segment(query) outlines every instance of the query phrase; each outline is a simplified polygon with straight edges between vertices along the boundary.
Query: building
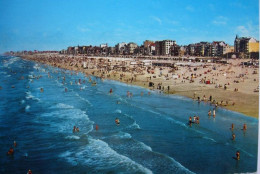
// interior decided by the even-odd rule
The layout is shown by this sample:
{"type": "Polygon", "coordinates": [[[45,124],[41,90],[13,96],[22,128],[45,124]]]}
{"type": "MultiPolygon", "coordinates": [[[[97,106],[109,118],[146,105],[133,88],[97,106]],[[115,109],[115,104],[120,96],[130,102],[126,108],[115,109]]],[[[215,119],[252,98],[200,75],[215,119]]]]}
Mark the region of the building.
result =
{"type": "Polygon", "coordinates": [[[176,44],[176,41],[172,40],[164,40],[162,41],[156,41],[155,44],[155,51],[156,55],[170,55],[170,49],[172,45],[176,44]]]}
{"type": "Polygon", "coordinates": [[[127,54],[132,54],[137,53],[135,52],[138,47],[138,45],[136,43],[132,42],[131,42],[127,44],[127,54]]]}
{"type": "Polygon", "coordinates": [[[146,40],[143,42],[144,48],[148,48],[150,44],[154,43],[155,42],[148,40],[146,40]]]}
{"type": "Polygon", "coordinates": [[[127,43],[123,42],[122,43],[118,43],[115,47],[116,54],[122,54],[120,55],[125,54],[126,50],[127,43]]]}
{"type": "Polygon", "coordinates": [[[234,43],[234,47],[235,53],[237,53],[238,54],[240,58],[258,58],[259,52],[259,41],[251,37],[238,37],[238,35],[237,34],[234,43]]]}
{"type": "Polygon", "coordinates": [[[223,41],[213,41],[211,45],[211,57],[222,57],[224,53],[224,50],[227,44],[223,41]]]}
{"type": "Polygon", "coordinates": [[[108,44],[106,43],[102,43],[104,44],[100,44],[100,48],[104,48],[108,47],[108,44]]]}

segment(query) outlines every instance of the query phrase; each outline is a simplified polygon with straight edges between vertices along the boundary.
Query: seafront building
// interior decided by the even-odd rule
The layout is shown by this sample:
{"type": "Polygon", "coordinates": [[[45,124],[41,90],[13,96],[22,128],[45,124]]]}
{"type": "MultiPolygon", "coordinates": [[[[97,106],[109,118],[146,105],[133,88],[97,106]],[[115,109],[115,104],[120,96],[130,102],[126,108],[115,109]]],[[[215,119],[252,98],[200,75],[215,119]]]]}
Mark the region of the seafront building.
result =
{"type": "MultiPolygon", "coordinates": [[[[178,45],[175,40],[167,40],[157,41],[145,40],[141,46],[133,42],[128,43],[124,42],[119,43],[114,46],[110,46],[109,47],[107,43],[103,43],[98,46],[91,46],[93,45],[85,46],[70,46],[58,52],[61,54],[75,55],[98,56],[117,56],[121,57],[130,56],[139,57],[148,56],[177,57],[190,57],[223,58],[248,58],[259,59],[259,41],[254,38],[250,37],[240,37],[236,36],[234,42],[234,46],[228,44],[223,41],[216,41],[210,42],[202,41],[197,43],[193,43],[186,45],[178,45]]],[[[18,53],[25,54],[33,54],[39,51],[35,50],[33,51],[21,51],[18,53]]]]}
{"type": "Polygon", "coordinates": [[[259,57],[259,41],[251,37],[238,37],[238,35],[237,34],[234,43],[234,49],[237,54],[238,52],[239,57],[244,58],[254,58],[259,57]]]}
{"type": "Polygon", "coordinates": [[[155,51],[156,55],[170,55],[170,50],[171,46],[176,45],[176,41],[172,40],[164,40],[162,41],[156,41],[155,44],[155,51]]]}

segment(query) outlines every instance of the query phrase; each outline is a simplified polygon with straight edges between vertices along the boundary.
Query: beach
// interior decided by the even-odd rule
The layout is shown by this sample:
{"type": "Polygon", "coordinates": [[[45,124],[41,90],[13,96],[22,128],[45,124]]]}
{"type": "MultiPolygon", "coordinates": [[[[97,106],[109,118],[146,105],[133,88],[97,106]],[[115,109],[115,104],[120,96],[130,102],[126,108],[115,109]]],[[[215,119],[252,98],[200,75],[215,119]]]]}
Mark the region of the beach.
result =
{"type": "MultiPolygon", "coordinates": [[[[98,59],[94,58],[90,60],[88,69],[84,69],[84,59],[56,59],[48,60],[43,57],[37,57],[38,64],[34,56],[23,58],[11,56],[2,56],[0,68],[1,89],[0,94],[4,99],[0,101],[0,152],[1,156],[0,161],[0,173],[26,173],[29,169],[34,173],[146,173],[181,173],[196,173],[207,174],[256,172],[257,166],[258,130],[258,119],[228,110],[209,102],[199,101],[178,95],[167,95],[168,91],[157,89],[157,84],[162,82],[152,80],[156,84],[155,88],[144,85],[152,81],[139,80],[145,75],[131,75],[131,72],[116,72],[102,73],[101,63],[97,69],[90,69],[98,59]],[[79,60],[83,60],[83,69],[76,67],[79,60]],[[240,151],[240,160],[237,160],[236,153],[240,151]],[[208,115],[209,110],[217,115],[208,115]],[[11,149],[13,150],[13,154],[7,154],[11,149]],[[69,61],[63,64],[59,61],[69,61]],[[246,124],[248,129],[243,129],[246,124]],[[139,87],[143,85],[147,88],[139,87]]],[[[201,94],[194,89],[189,88],[192,96],[195,92],[195,98],[201,94]]],[[[231,92],[222,88],[212,89],[216,91],[219,90],[231,92]]],[[[146,67],[138,67],[138,72],[142,73],[141,69],[146,67]]],[[[120,62],[109,61],[112,65],[120,62]]]]}
{"type": "Polygon", "coordinates": [[[212,103],[229,110],[239,112],[252,117],[258,118],[259,114],[259,92],[255,91],[259,85],[259,79],[258,68],[251,66],[244,66],[240,64],[242,62],[250,61],[246,59],[228,59],[227,64],[204,62],[194,63],[190,62],[178,61],[173,63],[179,64],[176,68],[161,66],[150,66],[152,71],[149,71],[148,66],[144,66],[140,64],[141,60],[134,58],[94,57],[78,56],[69,56],[57,54],[36,54],[34,55],[29,55],[21,56],[22,58],[46,64],[57,67],[81,72],[87,75],[94,75],[98,77],[108,79],[120,81],[125,83],[144,87],[153,90],[159,90],[164,93],[169,94],[181,95],[198,100],[198,96],[202,102],[209,102],[210,95],[212,98],[211,104],[212,103]],[[148,86],[151,81],[154,86],[148,86]],[[131,62],[137,62],[133,66],[131,62]]]}

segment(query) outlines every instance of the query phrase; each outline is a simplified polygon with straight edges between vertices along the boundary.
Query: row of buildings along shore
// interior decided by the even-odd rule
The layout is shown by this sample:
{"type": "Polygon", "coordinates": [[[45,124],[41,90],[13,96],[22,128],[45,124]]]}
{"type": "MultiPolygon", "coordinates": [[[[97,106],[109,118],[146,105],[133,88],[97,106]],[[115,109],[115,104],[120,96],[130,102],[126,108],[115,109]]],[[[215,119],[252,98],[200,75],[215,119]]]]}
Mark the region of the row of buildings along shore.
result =
{"type": "Polygon", "coordinates": [[[133,42],[126,43],[124,42],[116,44],[114,47],[110,46],[106,43],[107,44],[100,44],[100,46],[91,46],[93,45],[85,46],[70,46],[66,49],[59,51],[23,51],[22,54],[45,53],[57,53],[71,55],[76,55],[99,56],[114,56],[125,57],[129,56],[133,57],[150,56],[165,56],[169,57],[173,56],[178,57],[188,57],[192,56],[199,57],[205,57],[228,58],[242,58],[259,59],[259,41],[254,38],[250,37],[240,37],[239,38],[237,34],[234,41],[234,46],[229,45],[223,41],[203,42],[195,43],[187,45],[182,46],[177,44],[175,40],[171,40],[153,41],[147,40],[140,46],[133,42]]]}

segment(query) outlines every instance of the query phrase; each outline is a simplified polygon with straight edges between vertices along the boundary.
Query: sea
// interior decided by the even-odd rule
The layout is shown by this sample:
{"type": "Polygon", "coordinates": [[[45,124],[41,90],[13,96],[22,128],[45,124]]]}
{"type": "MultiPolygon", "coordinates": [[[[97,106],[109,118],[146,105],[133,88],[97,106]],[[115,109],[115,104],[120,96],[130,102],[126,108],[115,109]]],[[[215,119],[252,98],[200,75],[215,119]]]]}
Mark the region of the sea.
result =
{"type": "Polygon", "coordinates": [[[216,117],[208,116],[208,111],[215,108],[208,103],[200,102],[184,97],[176,95],[168,95],[140,87],[129,85],[116,81],[106,80],[76,72],[57,68],[11,56],[0,56],[0,63],[0,173],[18,173],[25,174],[30,169],[32,173],[43,174],[49,173],[59,174],[95,173],[99,174],[130,173],[180,174],[187,173],[215,174],[232,173],[246,173],[257,172],[258,124],[258,119],[246,116],[240,113],[230,111],[220,107],[216,108],[216,117]],[[188,125],[189,118],[197,115],[200,119],[200,124],[188,125]],[[14,155],[6,155],[11,146],[14,150],[14,155]],[[236,151],[240,151],[240,160],[236,160],[236,151]],[[247,124],[247,131],[242,131],[243,124],[247,124]],[[116,118],[120,119],[120,125],[115,123],[116,118]],[[79,128],[79,131],[73,131],[74,126],[79,128]],[[237,137],[232,141],[232,133],[237,137]],[[234,130],[230,129],[233,122],[234,130]],[[132,92],[132,96],[126,95],[132,92]],[[14,148],[14,140],[17,144],[14,148]]]}

